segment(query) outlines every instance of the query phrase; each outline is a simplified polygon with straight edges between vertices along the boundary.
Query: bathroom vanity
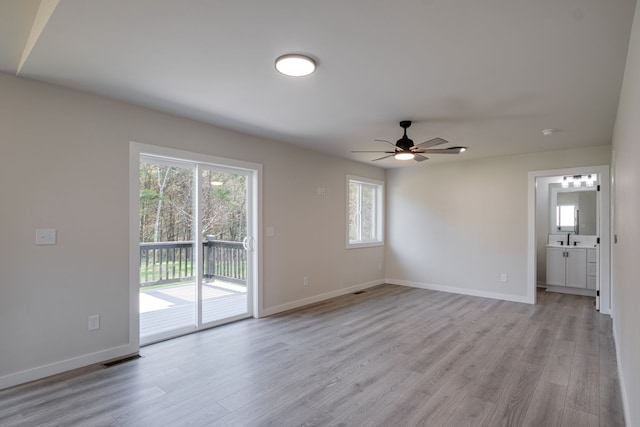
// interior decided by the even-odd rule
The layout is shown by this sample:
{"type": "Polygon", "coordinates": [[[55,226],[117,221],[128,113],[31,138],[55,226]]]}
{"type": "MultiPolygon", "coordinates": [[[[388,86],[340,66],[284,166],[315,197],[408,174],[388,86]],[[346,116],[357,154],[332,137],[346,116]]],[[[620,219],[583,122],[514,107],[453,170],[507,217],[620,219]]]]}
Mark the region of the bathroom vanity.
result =
{"type": "Polygon", "coordinates": [[[574,292],[584,295],[589,295],[594,294],[597,287],[597,273],[598,247],[592,247],[566,246],[568,245],[547,244],[546,271],[546,282],[549,290],[553,290],[572,293],[571,289],[580,290],[584,292],[574,292]],[[557,287],[561,289],[553,289],[557,287]]]}

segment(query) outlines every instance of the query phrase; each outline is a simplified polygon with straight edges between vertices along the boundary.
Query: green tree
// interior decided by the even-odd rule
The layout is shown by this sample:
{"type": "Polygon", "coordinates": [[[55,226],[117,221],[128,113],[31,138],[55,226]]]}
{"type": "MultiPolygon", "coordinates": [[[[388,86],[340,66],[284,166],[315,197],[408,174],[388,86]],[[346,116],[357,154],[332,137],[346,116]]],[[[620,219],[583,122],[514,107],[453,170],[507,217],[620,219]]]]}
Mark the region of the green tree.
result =
{"type": "MultiPolygon", "coordinates": [[[[189,167],[171,166],[151,161],[140,161],[140,242],[184,241],[193,240],[193,221],[194,169],[189,167]]],[[[246,235],[246,179],[244,175],[220,171],[204,170],[202,174],[202,218],[204,235],[214,235],[218,240],[241,241],[246,235]]]]}

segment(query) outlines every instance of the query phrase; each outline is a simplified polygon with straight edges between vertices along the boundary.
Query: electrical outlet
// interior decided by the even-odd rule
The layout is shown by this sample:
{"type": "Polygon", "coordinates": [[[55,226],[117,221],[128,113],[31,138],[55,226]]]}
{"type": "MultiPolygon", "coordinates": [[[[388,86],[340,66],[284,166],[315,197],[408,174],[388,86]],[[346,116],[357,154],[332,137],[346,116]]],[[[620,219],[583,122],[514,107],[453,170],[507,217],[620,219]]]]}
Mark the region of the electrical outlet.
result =
{"type": "Polygon", "coordinates": [[[309,280],[308,276],[304,276],[303,281],[303,286],[308,286],[309,284],[309,280]]]}
{"type": "Polygon", "coordinates": [[[500,277],[500,282],[507,283],[508,279],[508,277],[506,273],[502,273],[500,277]]]}
{"type": "Polygon", "coordinates": [[[91,331],[99,329],[100,325],[100,316],[98,315],[93,315],[88,317],[88,330],[91,331]]]}

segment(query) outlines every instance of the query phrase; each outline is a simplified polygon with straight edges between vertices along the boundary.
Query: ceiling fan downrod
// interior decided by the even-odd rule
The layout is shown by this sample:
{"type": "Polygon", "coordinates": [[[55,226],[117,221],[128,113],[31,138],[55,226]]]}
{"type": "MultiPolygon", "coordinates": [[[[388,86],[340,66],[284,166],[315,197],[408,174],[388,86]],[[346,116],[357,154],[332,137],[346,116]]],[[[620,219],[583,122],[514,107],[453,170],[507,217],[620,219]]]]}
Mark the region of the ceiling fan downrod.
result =
{"type": "Polygon", "coordinates": [[[409,151],[414,145],[412,140],[408,138],[407,133],[407,128],[411,126],[411,121],[406,120],[404,121],[400,121],[400,125],[404,130],[404,135],[397,141],[396,146],[403,151],[409,151]]]}

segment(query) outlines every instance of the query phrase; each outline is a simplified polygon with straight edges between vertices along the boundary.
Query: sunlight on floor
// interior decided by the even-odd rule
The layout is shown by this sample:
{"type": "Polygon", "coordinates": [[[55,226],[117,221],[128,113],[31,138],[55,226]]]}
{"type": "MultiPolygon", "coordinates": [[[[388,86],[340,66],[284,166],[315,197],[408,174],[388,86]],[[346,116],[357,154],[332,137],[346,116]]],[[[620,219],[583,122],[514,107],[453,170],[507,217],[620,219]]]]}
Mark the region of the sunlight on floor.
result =
{"type": "MultiPolygon", "coordinates": [[[[196,301],[195,288],[193,284],[187,284],[185,285],[175,286],[159,289],[142,290],[140,293],[139,306],[139,312],[144,313],[153,311],[162,310],[187,303],[192,303],[196,301]]],[[[215,284],[211,283],[204,283],[202,288],[203,296],[202,300],[207,300],[240,293],[246,293],[246,286],[224,282],[216,282],[215,284]]]]}
{"type": "Polygon", "coordinates": [[[144,313],[152,311],[161,310],[168,308],[174,305],[174,304],[168,301],[149,295],[145,293],[141,292],[139,298],[140,308],[139,306],[140,313],[144,313]]]}

